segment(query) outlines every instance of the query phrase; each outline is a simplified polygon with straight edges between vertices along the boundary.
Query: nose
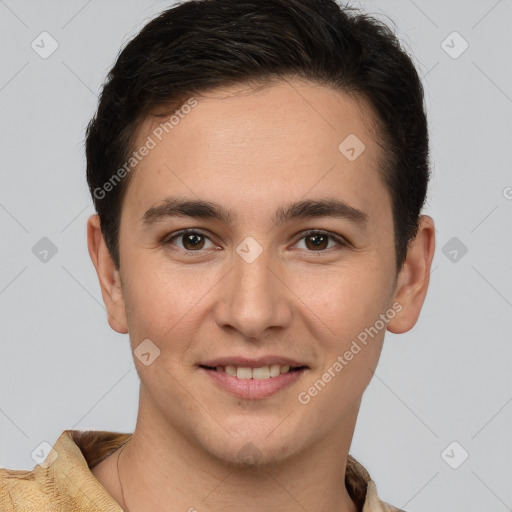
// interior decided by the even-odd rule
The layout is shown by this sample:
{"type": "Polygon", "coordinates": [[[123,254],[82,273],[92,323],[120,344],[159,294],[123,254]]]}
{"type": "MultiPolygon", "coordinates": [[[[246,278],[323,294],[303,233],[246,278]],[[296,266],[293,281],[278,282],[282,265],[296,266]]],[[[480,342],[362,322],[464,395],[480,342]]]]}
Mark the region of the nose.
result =
{"type": "Polygon", "coordinates": [[[275,330],[286,328],[290,323],[292,317],[291,302],[293,295],[278,265],[272,258],[269,250],[264,250],[253,262],[233,252],[233,266],[224,279],[224,283],[215,310],[215,319],[218,326],[224,329],[229,328],[236,329],[246,338],[254,340],[261,340],[275,330]]]}

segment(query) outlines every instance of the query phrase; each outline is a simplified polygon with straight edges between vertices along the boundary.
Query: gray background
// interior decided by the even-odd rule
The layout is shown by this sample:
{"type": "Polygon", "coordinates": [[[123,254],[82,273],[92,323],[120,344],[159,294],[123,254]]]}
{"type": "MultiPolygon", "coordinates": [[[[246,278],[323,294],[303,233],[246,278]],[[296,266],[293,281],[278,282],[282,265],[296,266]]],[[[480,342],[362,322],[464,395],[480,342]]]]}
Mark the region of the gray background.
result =
{"type": "MultiPolygon", "coordinates": [[[[371,13],[390,16],[406,46],[413,52],[425,84],[431,135],[433,178],[426,212],[436,219],[437,245],[429,293],[419,322],[411,332],[397,336],[388,333],[377,372],[364,397],[351,452],[370,471],[382,499],[411,512],[444,511],[512,511],[512,348],[511,327],[512,289],[510,265],[512,250],[512,181],[510,152],[512,129],[512,1],[469,1],[383,0],[358,4],[371,13]],[[462,458],[466,450],[470,457],[456,469],[462,458]],[[460,56],[466,40],[469,46],[460,56]]],[[[0,466],[16,469],[33,469],[32,453],[44,440],[52,445],[64,429],[77,428],[132,432],[135,425],[138,401],[138,381],[126,335],[116,334],[108,325],[97,279],[86,246],[86,219],[94,212],[86,184],[83,145],[84,129],[96,106],[98,91],[122,44],[171,2],[129,1],[0,1],[0,44],[3,52],[0,73],[1,138],[0,193],[1,254],[0,259],[0,466]],[[60,46],[45,60],[30,47],[42,31],[48,31],[60,46]],[[58,251],[42,262],[32,250],[43,236],[51,240],[58,251]]]]}

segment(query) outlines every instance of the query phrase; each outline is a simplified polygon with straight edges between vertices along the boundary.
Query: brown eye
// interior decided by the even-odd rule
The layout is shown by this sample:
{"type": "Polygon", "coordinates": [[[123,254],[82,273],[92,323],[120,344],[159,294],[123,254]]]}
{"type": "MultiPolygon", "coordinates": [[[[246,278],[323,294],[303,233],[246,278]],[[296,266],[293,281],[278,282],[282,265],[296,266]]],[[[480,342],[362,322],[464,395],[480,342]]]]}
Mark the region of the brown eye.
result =
{"type": "Polygon", "coordinates": [[[184,251],[191,252],[198,252],[206,248],[205,245],[209,240],[212,248],[216,247],[206,235],[194,230],[185,230],[170,235],[164,238],[162,242],[165,245],[175,245],[184,251]],[[176,240],[182,243],[175,243],[176,240]]]}
{"type": "Polygon", "coordinates": [[[329,246],[329,242],[334,242],[334,246],[338,245],[338,248],[349,247],[349,243],[342,237],[332,233],[315,230],[311,230],[303,234],[303,236],[300,241],[304,240],[305,249],[311,252],[324,252],[333,246],[329,246]]]}
{"type": "Polygon", "coordinates": [[[199,234],[185,234],[181,236],[182,241],[185,249],[190,250],[198,249],[202,249],[204,245],[204,239],[203,235],[199,234]]]}
{"type": "Polygon", "coordinates": [[[309,235],[305,237],[306,243],[307,248],[313,250],[322,250],[327,248],[329,237],[325,235],[321,234],[312,234],[314,235],[309,235]]]}

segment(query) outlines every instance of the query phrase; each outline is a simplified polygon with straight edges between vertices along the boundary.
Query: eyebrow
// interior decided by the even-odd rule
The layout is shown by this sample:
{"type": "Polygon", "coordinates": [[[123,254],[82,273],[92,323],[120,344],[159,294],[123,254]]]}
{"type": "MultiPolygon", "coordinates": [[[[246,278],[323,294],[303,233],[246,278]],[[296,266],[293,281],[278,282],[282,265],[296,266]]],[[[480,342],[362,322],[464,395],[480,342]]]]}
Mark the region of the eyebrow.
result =
{"type": "MultiPolygon", "coordinates": [[[[271,220],[276,224],[282,224],[295,220],[311,218],[327,217],[342,218],[362,227],[367,224],[368,216],[365,212],[351,206],[339,199],[322,199],[318,200],[305,200],[296,202],[284,207],[278,208],[271,220]]],[[[177,217],[188,217],[200,219],[209,219],[221,221],[225,224],[232,224],[236,217],[233,213],[219,204],[202,200],[193,200],[171,197],[163,200],[160,204],[150,207],[144,214],[141,219],[144,225],[149,226],[168,218],[177,217]]]]}

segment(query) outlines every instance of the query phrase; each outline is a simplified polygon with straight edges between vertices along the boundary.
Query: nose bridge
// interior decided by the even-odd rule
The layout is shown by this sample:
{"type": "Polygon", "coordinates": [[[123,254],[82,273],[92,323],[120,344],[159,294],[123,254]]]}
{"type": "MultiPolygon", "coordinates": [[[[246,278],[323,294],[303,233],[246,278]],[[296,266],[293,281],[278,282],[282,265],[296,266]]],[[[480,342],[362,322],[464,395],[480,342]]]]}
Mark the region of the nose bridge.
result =
{"type": "Polygon", "coordinates": [[[265,297],[265,303],[269,304],[272,300],[272,293],[271,276],[274,275],[270,268],[271,262],[269,256],[269,251],[267,250],[252,261],[248,261],[238,254],[234,259],[234,274],[239,286],[235,287],[239,296],[238,304],[252,300],[258,300],[265,297]]]}
{"type": "Polygon", "coordinates": [[[248,237],[238,246],[233,254],[233,265],[232,270],[229,274],[230,284],[224,288],[222,296],[223,307],[222,312],[218,314],[217,322],[221,325],[230,325],[242,332],[248,337],[258,337],[268,327],[282,326],[288,319],[286,302],[285,289],[277,278],[273,269],[274,265],[270,249],[265,248],[252,238],[248,237]]]}

